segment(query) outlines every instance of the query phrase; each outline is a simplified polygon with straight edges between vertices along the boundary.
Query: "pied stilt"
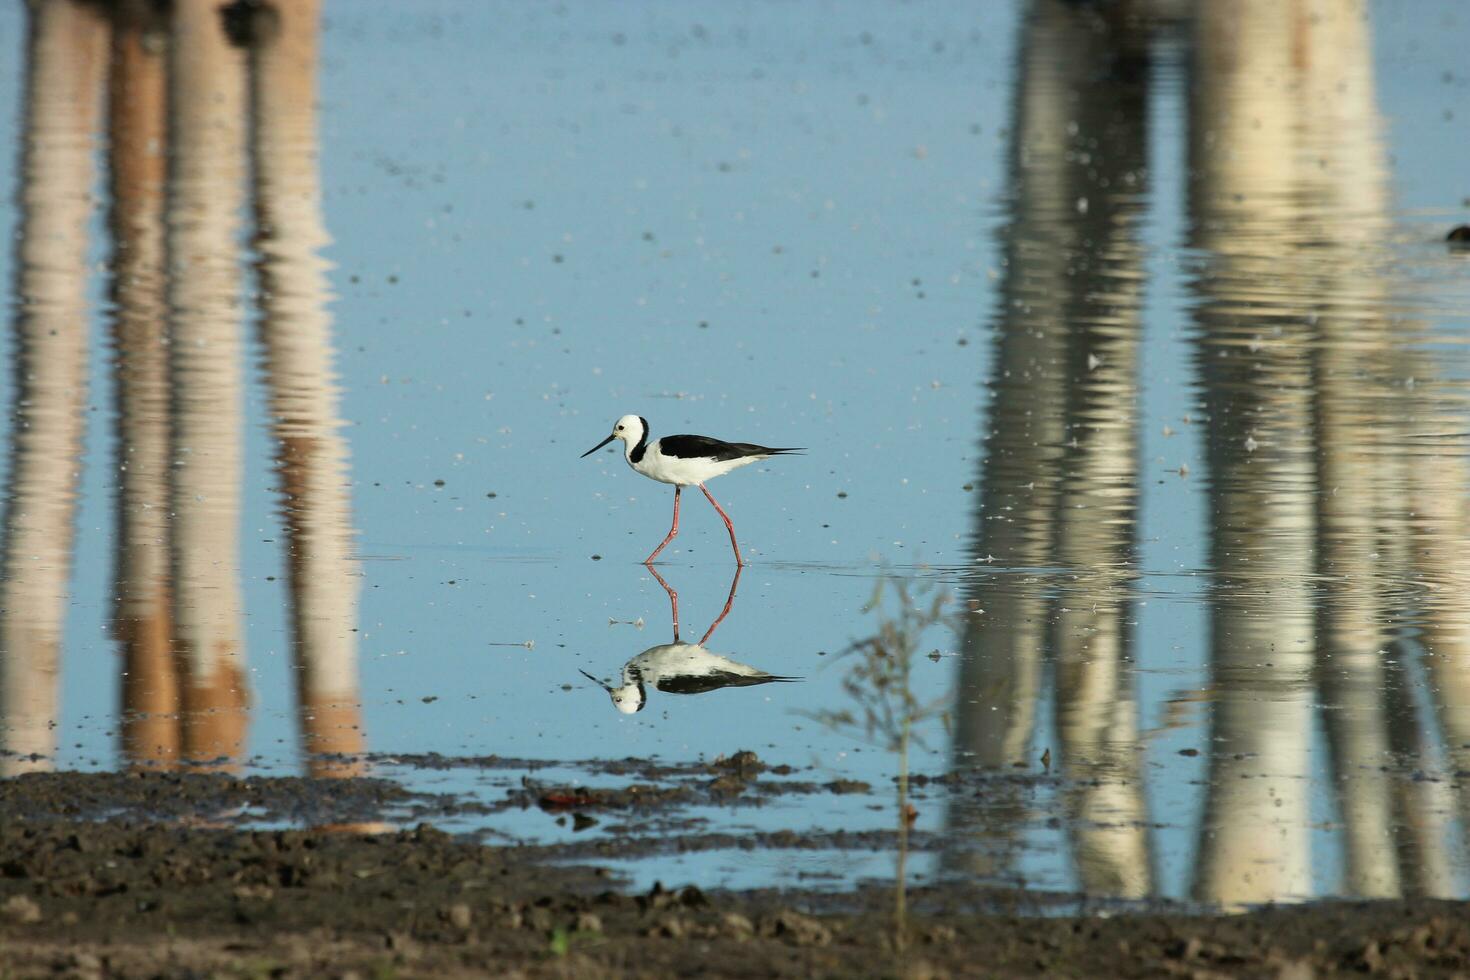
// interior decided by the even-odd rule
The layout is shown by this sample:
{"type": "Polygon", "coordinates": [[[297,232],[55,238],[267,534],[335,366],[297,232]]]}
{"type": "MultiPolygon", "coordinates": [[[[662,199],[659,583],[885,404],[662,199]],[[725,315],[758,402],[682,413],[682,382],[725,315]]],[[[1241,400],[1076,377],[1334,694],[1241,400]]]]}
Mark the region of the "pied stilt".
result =
{"type": "Polygon", "coordinates": [[[800,452],[800,447],[776,448],[746,443],[730,443],[700,435],[671,435],[649,442],[649,427],[646,419],[635,415],[626,415],[617,420],[610,436],[581,456],[588,456],[615,440],[622,440],[627,463],[637,472],[654,480],[675,486],[673,521],[668,535],[643,562],[649,565],[678,533],[680,497],[683,486],[698,486],[719,514],[727,528],[738,567],[743,565],[732,521],[703,484],[709,480],[743,466],[775,455],[800,452]]]}

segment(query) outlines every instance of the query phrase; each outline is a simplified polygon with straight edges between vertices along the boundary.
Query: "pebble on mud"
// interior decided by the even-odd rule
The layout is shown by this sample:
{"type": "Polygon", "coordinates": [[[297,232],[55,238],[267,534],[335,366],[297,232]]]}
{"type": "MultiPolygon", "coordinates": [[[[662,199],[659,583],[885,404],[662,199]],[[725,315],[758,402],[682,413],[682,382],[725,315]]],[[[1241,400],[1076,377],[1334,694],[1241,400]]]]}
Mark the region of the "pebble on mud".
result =
{"type": "Polygon", "coordinates": [[[10,921],[21,924],[35,924],[43,920],[42,911],[38,903],[29,897],[22,895],[15,895],[0,904],[0,916],[10,921]]]}
{"type": "Polygon", "coordinates": [[[747,939],[753,936],[755,932],[755,926],[748,917],[738,912],[726,912],[721,919],[721,932],[727,937],[739,940],[747,939]]]}
{"type": "Polygon", "coordinates": [[[824,946],[830,944],[832,937],[831,930],[817,919],[787,909],[763,920],[760,932],[764,935],[783,939],[795,946],[824,946]]]}
{"type": "Polygon", "coordinates": [[[460,902],[450,905],[445,914],[447,921],[456,928],[463,930],[469,929],[473,921],[472,911],[468,904],[460,902]]]}

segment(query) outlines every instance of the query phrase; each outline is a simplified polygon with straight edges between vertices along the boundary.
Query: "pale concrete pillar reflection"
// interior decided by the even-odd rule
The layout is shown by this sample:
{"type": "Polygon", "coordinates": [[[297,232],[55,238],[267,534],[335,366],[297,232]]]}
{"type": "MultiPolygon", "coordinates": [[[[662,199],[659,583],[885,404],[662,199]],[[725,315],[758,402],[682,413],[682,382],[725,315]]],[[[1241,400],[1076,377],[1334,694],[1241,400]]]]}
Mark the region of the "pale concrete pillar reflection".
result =
{"type": "Polygon", "coordinates": [[[356,623],[359,574],[354,554],[348,452],[339,415],[339,391],[334,371],[328,264],[321,251],[330,243],[322,218],[317,136],[316,88],[320,3],[305,0],[259,7],[246,29],[252,68],[251,134],[265,364],[285,528],[299,718],[308,771],[315,775],[348,775],[359,771],[364,742],[358,684],[356,623]]]}
{"type": "Polygon", "coordinates": [[[1309,745],[1312,724],[1315,606],[1310,584],[1316,565],[1316,465],[1312,436],[1310,290],[1294,242],[1298,177],[1291,157],[1298,121],[1294,63],[1301,6],[1274,0],[1203,0],[1196,9],[1190,104],[1190,242],[1206,255],[1197,281],[1198,367],[1205,402],[1212,566],[1210,772],[1193,888],[1196,899],[1230,907],[1306,898],[1312,891],[1309,828],[1309,745]]]}
{"type": "MultiPolygon", "coordinates": [[[[1126,18],[1112,23],[1097,10],[1051,0],[1039,0],[1028,7],[1019,38],[1006,223],[1000,234],[1005,257],[995,318],[996,346],[971,548],[975,583],[968,592],[954,715],[954,767],[1038,771],[1046,747],[1078,782],[1067,794],[1067,830],[1081,886],[1091,894],[1137,897],[1152,891],[1152,874],[1126,627],[1136,488],[1136,355],[1142,252],[1133,239],[1146,188],[1144,164],[1148,33],[1126,18]],[[1047,659],[1055,658],[1057,743],[1039,741],[1035,723],[1047,659]],[[1059,590],[1098,614],[1082,623],[1056,595],[1059,590]],[[1074,563],[1098,572],[1058,576],[1053,569],[1074,563]]],[[[1001,782],[980,800],[951,802],[949,866],[974,874],[1013,875],[1020,834],[1031,812],[1024,780],[1001,782]]]]}
{"type": "Polygon", "coordinates": [[[0,750],[0,776],[51,767],[56,748],[62,627],[67,609],[87,382],[87,233],[94,203],[96,137],[106,61],[107,24],[93,5],[73,0],[39,0],[28,5],[24,109],[17,203],[20,220],[16,246],[16,305],[12,322],[13,393],[9,463],[0,551],[0,750]]]}

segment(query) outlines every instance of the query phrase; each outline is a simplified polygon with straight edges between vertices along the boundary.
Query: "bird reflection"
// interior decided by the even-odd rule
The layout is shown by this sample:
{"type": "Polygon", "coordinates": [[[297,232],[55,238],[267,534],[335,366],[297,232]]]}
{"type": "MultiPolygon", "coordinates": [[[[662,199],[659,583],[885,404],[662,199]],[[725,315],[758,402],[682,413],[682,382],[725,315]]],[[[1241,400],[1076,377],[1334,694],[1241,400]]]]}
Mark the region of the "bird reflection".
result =
{"type": "Polygon", "coordinates": [[[607,691],[615,708],[623,714],[633,714],[646,708],[649,689],[669,694],[693,695],[706,693],[728,687],[750,687],[776,682],[793,682],[802,678],[774,675],[707,650],[704,646],[732,609],[742,569],[737,567],[724,608],[697,643],[681,643],[677,592],[649,565],[649,571],[669,595],[673,625],[673,642],[654,646],[638,654],[623,665],[617,685],[605,682],[585,671],[580,672],[607,691]]]}
{"type": "Polygon", "coordinates": [[[270,404],[286,551],[301,744],[311,775],[350,775],[364,746],[357,681],[357,590],[347,456],[336,385],[317,155],[316,88],[320,3],[119,0],[106,5],[78,0],[38,0],[28,5],[27,76],[17,249],[16,382],[0,565],[0,771],[51,766],[59,711],[58,676],[86,395],[87,249],[100,108],[107,107],[110,334],[116,413],[116,470],[113,632],[122,653],[120,748],[130,765],[238,767],[246,750],[250,717],[239,535],[244,466],[246,337],[240,228],[247,203],[253,205],[263,376],[270,404]]]}

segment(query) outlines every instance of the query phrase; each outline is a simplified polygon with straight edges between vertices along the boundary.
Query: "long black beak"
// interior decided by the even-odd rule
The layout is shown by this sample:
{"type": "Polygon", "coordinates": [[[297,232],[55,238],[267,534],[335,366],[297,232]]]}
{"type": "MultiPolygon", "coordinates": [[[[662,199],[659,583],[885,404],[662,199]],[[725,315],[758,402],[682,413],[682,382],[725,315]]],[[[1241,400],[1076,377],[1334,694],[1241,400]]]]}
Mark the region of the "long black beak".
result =
{"type": "Polygon", "coordinates": [[[578,671],[590,680],[605,690],[608,690],[608,686],[602,681],[585,671],[578,671]]]}
{"type": "Polygon", "coordinates": [[[615,433],[614,435],[610,435],[596,446],[584,453],[581,458],[584,458],[601,449],[616,438],[615,433]]]}

